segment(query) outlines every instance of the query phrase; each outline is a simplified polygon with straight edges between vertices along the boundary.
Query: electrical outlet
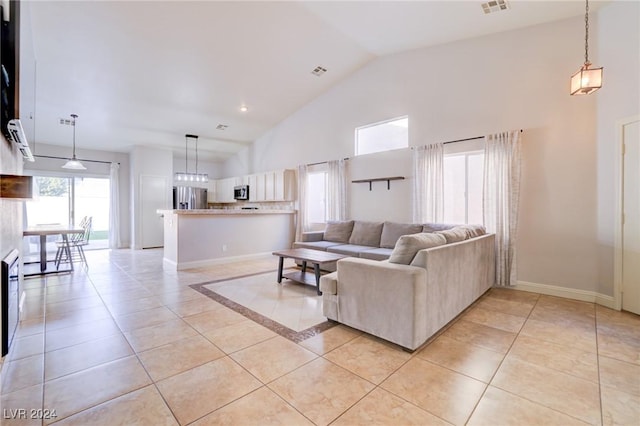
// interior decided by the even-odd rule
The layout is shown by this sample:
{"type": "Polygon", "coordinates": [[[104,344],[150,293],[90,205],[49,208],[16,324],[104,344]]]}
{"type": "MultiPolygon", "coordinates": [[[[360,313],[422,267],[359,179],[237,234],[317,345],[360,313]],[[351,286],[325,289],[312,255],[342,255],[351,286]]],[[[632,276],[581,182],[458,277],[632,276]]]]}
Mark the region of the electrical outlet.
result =
{"type": "Polygon", "coordinates": [[[226,252],[228,248],[226,244],[225,244],[223,245],[222,246],[222,251],[225,252],[226,252]]]}

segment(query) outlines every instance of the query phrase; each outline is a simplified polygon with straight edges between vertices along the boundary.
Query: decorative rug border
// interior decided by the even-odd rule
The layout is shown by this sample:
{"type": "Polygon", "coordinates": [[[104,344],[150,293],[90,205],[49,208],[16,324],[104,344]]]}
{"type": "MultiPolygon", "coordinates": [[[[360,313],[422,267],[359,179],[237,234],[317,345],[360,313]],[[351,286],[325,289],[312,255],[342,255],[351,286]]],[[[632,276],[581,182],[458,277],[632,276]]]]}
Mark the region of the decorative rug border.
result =
{"type": "Polygon", "coordinates": [[[271,271],[266,271],[249,274],[221,279],[195,284],[189,285],[189,287],[230,309],[267,328],[295,343],[299,343],[338,325],[339,323],[329,320],[298,332],[287,327],[246,307],[235,302],[205,287],[207,285],[265,274],[278,271],[275,270],[271,271]]]}

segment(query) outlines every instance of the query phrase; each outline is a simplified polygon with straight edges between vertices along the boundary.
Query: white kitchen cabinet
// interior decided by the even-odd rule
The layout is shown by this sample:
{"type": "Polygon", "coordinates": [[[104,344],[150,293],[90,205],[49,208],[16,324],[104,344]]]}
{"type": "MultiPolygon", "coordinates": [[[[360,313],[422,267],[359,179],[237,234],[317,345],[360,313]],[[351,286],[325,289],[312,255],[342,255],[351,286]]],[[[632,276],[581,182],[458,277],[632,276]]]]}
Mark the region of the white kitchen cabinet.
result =
{"type": "Polygon", "coordinates": [[[258,202],[265,201],[265,193],[264,178],[264,174],[249,175],[249,184],[248,182],[249,187],[250,201],[258,202]]]}
{"type": "Polygon", "coordinates": [[[295,186],[291,183],[296,176],[286,172],[294,172],[281,170],[282,171],[265,172],[251,175],[249,180],[251,201],[267,201],[271,202],[276,201],[288,201],[294,199],[291,191],[287,189],[287,184],[295,186]]]}
{"type": "Polygon", "coordinates": [[[209,191],[208,201],[221,203],[236,202],[233,197],[234,191],[234,187],[238,185],[249,185],[249,202],[262,202],[295,201],[296,191],[295,171],[287,169],[276,171],[259,173],[255,174],[217,180],[211,184],[209,191]]]}
{"type": "Polygon", "coordinates": [[[216,184],[216,180],[211,180],[208,182],[207,189],[207,202],[210,203],[214,203],[217,201],[216,197],[217,191],[216,184]]]}
{"type": "Polygon", "coordinates": [[[274,172],[274,201],[294,201],[296,198],[296,174],[294,170],[287,169],[274,172]]]}
{"type": "Polygon", "coordinates": [[[278,172],[268,172],[264,174],[265,188],[265,201],[277,201],[275,195],[275,174],[278,172]]]}

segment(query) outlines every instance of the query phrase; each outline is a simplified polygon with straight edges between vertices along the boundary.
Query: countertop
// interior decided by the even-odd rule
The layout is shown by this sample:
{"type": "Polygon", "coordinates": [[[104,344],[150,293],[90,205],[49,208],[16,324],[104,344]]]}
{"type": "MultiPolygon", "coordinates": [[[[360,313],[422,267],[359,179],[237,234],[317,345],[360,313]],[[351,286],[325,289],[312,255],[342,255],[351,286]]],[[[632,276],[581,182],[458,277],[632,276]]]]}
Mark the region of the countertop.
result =
{"type": "Polygon", "coordinates": [[[260,209],[253,210],[233,209],[191,209],[193,210],[182,209],[174,210],[160,209],[156,213],[161,214],[195,215],[250,215],[273,214],[295,214],[296,210],[282,210],[260,209]]]}

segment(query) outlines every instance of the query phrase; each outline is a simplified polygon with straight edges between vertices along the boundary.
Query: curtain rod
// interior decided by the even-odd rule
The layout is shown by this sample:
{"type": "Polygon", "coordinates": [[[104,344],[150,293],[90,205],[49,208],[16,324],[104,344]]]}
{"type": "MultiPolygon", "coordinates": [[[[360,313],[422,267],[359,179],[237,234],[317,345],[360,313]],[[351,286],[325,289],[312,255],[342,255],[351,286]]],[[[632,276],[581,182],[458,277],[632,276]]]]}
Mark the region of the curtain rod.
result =
{"type": "MultiPolygon", "coordinates": [[[[120,166],[120,162],[114,162],[97,160],[83,159],[78,158],[78,161],[85,162],[99,163],[106,164],[116,163],[120,166]]],[[[69,158],[65,157],[54,156],[40,155],[35,155],[33,156],[39,158],[56,159],[65,160],[69,160],[69,158]]]]}
{"type": "MultiPolygon", "coordinates": [[[[306,164],[306,166],[311,166],[323,164],[326,164],[330,161],[320,161],[322,162],[318,162],[306,164]]],[[[345,160],[350,160],[349,156],[342,159],[345,160]]]]}
{"type": "MultiPolygon", "coordinates": [[[[465,138],[463,139],[455,140],[444,142],[443,143],[443,144],[447,144],[460,142],[473,140],[480,139],[484,138],[486,136],[477,136],[475,137],[465,138]]],[[[521,128],[520,130],[521,134],[523,131],[521,128]]]]}

